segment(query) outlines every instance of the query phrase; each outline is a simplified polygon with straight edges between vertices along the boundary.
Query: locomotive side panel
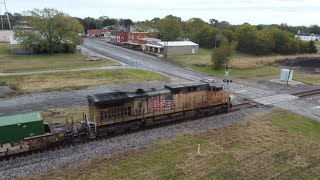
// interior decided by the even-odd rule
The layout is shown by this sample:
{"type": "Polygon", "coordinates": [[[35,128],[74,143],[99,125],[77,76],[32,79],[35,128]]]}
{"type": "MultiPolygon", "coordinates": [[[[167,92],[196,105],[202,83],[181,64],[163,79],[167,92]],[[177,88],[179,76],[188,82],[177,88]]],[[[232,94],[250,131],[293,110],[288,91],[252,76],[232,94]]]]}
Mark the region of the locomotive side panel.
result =
{"type": "Polygon", "coordinates": [[[111,124],[124,121],[126,118],[131,117],[134,115],[134,109],[133,111],[134,104],[132,101],[130,102],[126,102],[119,106],[109,106],[103,107],[105,106],[99,107],[93,106],[92,114],[90,116],[98,126],[102,125],[111,124]]]}
{"type": "Polygon", "coordinates": [[[227,91],[221,90],[223,91],[210,91],[208,94],[208,106],[214,106],[222,104],[228,104],[229,102],[229,93],[227,91]]]}
{"type": "Polygon", "coordinates": [[[217,106],[224,106],[229,103],[229,93],[222,88],[222,86],[215,86],[205,83],[191,83],[189,84],[183,84],[172,86],[165,86],[165,89],[146,91],[139,89],[135,92],[116,92],[97,95],[94,95],[89,98],[89,105],[90,119],[96,121],[97,126],[101,126],[115,124],[119,124],[124,122],[135,121],[137,120],[143,122],[143,119],[172,114],[174,113],[197,109],[202,109],[217,106]]]}

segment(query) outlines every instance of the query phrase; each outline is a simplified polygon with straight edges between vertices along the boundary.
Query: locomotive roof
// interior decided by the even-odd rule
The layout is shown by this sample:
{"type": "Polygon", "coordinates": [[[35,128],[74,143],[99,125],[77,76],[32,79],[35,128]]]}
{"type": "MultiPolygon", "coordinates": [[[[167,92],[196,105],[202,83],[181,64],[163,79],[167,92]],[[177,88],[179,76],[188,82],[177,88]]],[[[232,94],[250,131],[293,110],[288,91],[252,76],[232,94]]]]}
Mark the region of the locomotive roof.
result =
{"type": "Polygon", "coordinates": [[[95,94],[88,96],[88,99],[92,100],[94,102],[113,101],[111,100],[122,100],[129,99],[129,98],[126,92],[109,92],[111,93],[95,94]]]}
{"type": "Polygon", "coordinates": [[[210,84],[202,82],[192,82],[194,83],[190,83],[175,85],[166,85],[164,89],[158,89],[147,91],[143,91],[143,90],[135,92],[120,92],[122,91],[99,94],[95,94],[88,96],[88,102],[92,102],[97,104],[106,105],[114,103],[119,103],[127,101],[135,98],[142,97],[159,95],[171,93],[171,90],[175,90],[176,89],[192,87],[199,86],[205,87],[212,86],[219,87],[219,85],[214,84],[210,84]]]}
{"type": "Polygon", "coordinates": [[[155,89],[157,90],[143,91],[142,93],[132,92],[114,92],[99,94],[95,94],[88,96],[88,100],[93,102],[96,103],[105,102],[124,101],[134,98],[140,97],[151,96],[162,94],[167,94],[171,92],[170,90],[166,89],[155,89]]]}
{"type": "Polygon", "coordinates": [[[166,85],[165,87],[169,89],[173,89],[187,87],[202,86],[207,86],[208,84],[209,83],[197,82],[191,82],[193,83],[189,83],[183,84],[183,83],[176,85],[166,85]]]}

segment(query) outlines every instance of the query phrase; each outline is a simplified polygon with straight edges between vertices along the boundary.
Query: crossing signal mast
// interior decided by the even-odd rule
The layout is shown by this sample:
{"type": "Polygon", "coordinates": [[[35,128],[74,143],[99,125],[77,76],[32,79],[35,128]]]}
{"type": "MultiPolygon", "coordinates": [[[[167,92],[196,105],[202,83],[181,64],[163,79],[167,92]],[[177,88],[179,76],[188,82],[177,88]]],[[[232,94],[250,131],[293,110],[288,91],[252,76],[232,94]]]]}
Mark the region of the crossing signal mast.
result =
{"type": "Polygon", "coordinates": [[[10,31],[11,29],[11,24],[9,18],[9,16],[5,0],[0,0],[0,13],[1,13],[0,17],[2,30],[4,30],[4,26],[3,17],[1,9],[2,9],[1,7],[2,5],[5,9],[5,15],[6,13],[9,29],[10,31]]]}

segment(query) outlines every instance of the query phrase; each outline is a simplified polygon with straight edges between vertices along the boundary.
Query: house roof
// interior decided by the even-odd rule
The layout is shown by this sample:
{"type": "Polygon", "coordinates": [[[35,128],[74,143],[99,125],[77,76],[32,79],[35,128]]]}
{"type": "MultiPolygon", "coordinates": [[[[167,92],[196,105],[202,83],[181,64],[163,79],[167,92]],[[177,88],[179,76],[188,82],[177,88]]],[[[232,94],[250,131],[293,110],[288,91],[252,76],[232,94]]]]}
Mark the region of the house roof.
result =
{"type": "Polygon", "coordinates": [[[300,36],[313,36],[320,37],[320,34],[308,33],[298,33],[295,35],[300,36]]]}
{"type": "Polygon", "coordinates": [[[199,45],[190,41],[164,41],[162,42],[157,42],[163,46],[192,46],[199,45]]]}

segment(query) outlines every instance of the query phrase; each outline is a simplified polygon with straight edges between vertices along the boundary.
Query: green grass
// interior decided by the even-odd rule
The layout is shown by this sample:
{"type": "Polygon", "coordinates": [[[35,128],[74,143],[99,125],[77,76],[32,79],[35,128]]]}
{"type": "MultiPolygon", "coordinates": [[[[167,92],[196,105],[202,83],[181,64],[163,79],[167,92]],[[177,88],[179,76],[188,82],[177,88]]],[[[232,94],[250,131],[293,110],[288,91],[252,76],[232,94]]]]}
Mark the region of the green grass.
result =
{"type": "MultiPolygon", "coordinates": [[[[265,66],[265,67],[246,69],[232,69],[230,72],[230,76],[234,77],[243,78],[267,78],[265,77],[271,78],[275,78],[279,76],[280,71],[281,67],[273,66],[265,66]]],[[[194,66],[189,66],[196,70],[207,73],[222,77],[224,77],[225,73],[225,71],[224,69],[220,70],[215,70],[208,66],[204,67],[194,66]]]]}
{"type": "Polygon", "coordinates": [[[303,136],[309,139],[311,139],[320,143],[320,122],[303,117],[304,116],[294,115],[290,114],[289,112],[283,113],[281,111],[277,111],[272,114],[270,114],[268,118],[270,119],[273,124],[283,129],[303,136]]]}
{"type": "Polygon", "coordinates": [[[299,73],[295,73],[294,76],[294,80],[302,82],[307,84],[314,85],[320,85],[320,76],[319,74],[315,74],[299,73]]]}
{"type": "Polygon", "coordinates": [[[110,157],[99,157],[76,169],[74,169],[67,164],[61,167],[39,175],[25,178],[26,179],[46,179],[54,176],[56,179],[302,179],[317,179],[320,175],[320,123],[290,112],[279,110],[274,110],[270,112],[252,116],[242,123],[194,134],[185,134],[170,140],[161,141],[148,147],[137,150],[132,150],[110,157]],[[201,144],[201,154],[197,156],[197,150],[198,144],[201,144]]]}
{"type": "Polygon", "coordinates": [[[15,56],[10,54],[10,48],[8,44],[0,44],[0,72],[19,72],[34,71],[38,71],[60,69],[68,69],[88,67],[97,67],[104,66],[119,65],[119,63],[106,59],[102,59],[99,61],[84,61],[87,57],[82,54],[65,54],[43,55],[27,55],[15,56]]]}
{"type": "Polygon", "coordinates": [[[86,87],[104,84],[125,83],[129,83],[146,81],[159,80],[165,80],[165,77],[156,73],[149,71],[137,69],[121,69],[119,70],[107,70],[85,71],[78,71],[66,72],[54,73],[40,74],[26,75],[4,76],[0,76],[0,85],[6,85],[10,87],[16,92],[12,95],[36,92],[52,91],[57,90],[70,90],[86,88],[86,87]]]}

